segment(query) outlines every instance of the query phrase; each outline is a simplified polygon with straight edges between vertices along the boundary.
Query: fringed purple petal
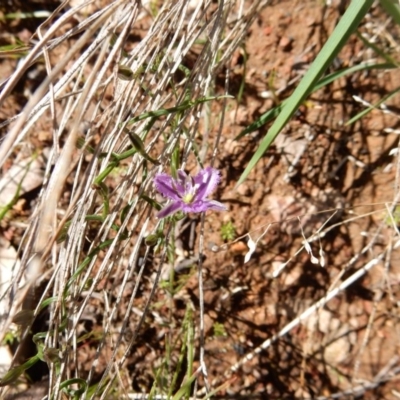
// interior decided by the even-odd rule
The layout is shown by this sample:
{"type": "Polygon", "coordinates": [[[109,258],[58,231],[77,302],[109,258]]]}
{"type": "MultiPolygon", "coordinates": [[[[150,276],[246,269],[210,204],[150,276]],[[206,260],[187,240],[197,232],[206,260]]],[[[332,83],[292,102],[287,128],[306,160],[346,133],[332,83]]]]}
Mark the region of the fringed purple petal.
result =
{"type": "Polygon", "coordinates": [[[172,203],[163,208],[157,215],[158,218],[164,218],[171,215],[175,213],[179,210],[182,209],[182,205],[181,202],[172,202],[172,203]]]}
{"type": "Polygon", "coordinates": [[[213,200],[206,200],[205,203],[207,203],[207,209],[211,210],[220,211],[227,211],[227,207],[223,204],[217,201],[213,200]]]}
{"type": "Polygon", "coordinates": [[[183,186],[185,186],[188,176],[185,172],[186,171],[181,170],[177,170],[177,181],[183,186]]]}
{"type": "Polygon", "coordinates": [[[217,201],[211,200],[205,200],[203,201],[197,201],[193,203],[189,204],[183,204],[182,207],[182,211],[186,213],[192,212],[195,213],[199,213],[204,212],[208,210],[222,211],[226,211],[227,209],[223,204],[217,201]]]}
{"type": "Polygon", "coordinates": [[[179,201],[184,193],[182,193],[182,196],[178,191],[178,189],[174,179],[170,176],[164,173],[159,173],[155,176],[154,180],[154,184],[156,188],[163,196],[168,198],[172,200],[179,201]]]}
{"type": "Polygon", "coordinates": [[[200,213],[206,211],[206,210],[203,205],[203,202],[201,201],[194,203],[183,203],[182,207],[182,211],[185,213],[192,213],[190,212],[196,213],[200,213]]]}
{"type": "Polygon", "coordinates": [[[195,183],[198,187],[196,195],[196,200],[203,200],[210,194],[214,191],[220,180],[219,171],[211,167],[207,167],[199,172],[194,178],[195,183]]]}
{"type": "Polygon", "coordinates": [[[174,180],[176,187],[178,191],[181,196],[185,196],[184,195],[186,191],[186,184],[188,179],[188,175],[182,170],[177,170],[177,178],[178,179],[174,180]]]}

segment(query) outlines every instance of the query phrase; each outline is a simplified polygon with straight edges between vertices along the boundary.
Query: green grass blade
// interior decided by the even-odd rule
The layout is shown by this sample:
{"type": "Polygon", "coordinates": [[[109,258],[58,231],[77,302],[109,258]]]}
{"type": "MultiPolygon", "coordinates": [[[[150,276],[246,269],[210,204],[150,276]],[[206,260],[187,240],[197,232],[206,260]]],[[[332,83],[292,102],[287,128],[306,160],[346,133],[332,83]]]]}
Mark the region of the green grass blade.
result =
{"type": "Polygon", "coordinates": [[[368,11],[374,0],[353,0],[331,35],[323,47],[308,71],[281,111],[274,123],[269,130],[238,181],[237,186],[243,182],[285,125],[289,121],[300,105],[312,91],[317,82],[347,41],[352,33],[356,30],[360,22],[368,11]]]}
{"type": "Polygon", "coordinates": [[[378,46],[366,39],[363,35],[358,32],[357,31],[357,35],[360,40],[365,44],[365,46],[370,48],[377,54],[389,63],[392,63],[399,67],[399,63],[392,57],[381,49],[380,46],[378,46]]]}
{"type": "Polygon", "coordinates": [[[14,367],[11,368],[0,381],[0,387],[4,386],[9,385],[17,380],[26,370],[30,368],[34,365],[40,360],[38,355],[35,355],[27,360],[24,364],[14,367]]]}
{"type": "Polygon", "coordinates": [[[396,63],[390,62],[383,63],[363,63],[334,72],[324,77],[318,82],[313,91],[313,92],[318,90],[325,86],[342,77],[360,71],[364,71],[380,69],[382,70],[393,69],[397,68],[396,63]]]}
{"type": "Polygon", "coordinates": [[[181,112],[194,107],[200,104],[205,103],[210,101],[222,99],[226,97],[230,97],[232,96],[227,96],[215,96],[203,97],[193,101],[185,100],[180,104],[176,106],[168,108],[165,108],[153,111],[146,112],[127,121],[128,125],[141,121],[145,119],[153,117],[158,118],[162,116],[166,116],[173,113],[181,112]]]}
{"type": "Polygon", "coordinates": [[[363,117],[374,109],[378,109],[381,104],[382,104],[400,92],[400,88],[398,87],[389,93],[381,99],[376,103],[367,108],[356,115],[348,121],[347,121],[345,125],[347,126],[352,124],[363,117]]]}
{"type": "Polygon", "coordinates": [[[173,397],[172,400],[180,400],[185,396],[187,392],[190,392],[191,387],[196,378],[198,378],[199,374],[197,370],[196,372],[189,377],[182,385],[181,387],[173,397]]]}
{"type": "MultiPolygon", "coordinates": [[[[372,63],[374,64],[367,63],[363,63],[334,72],[320,79],[311,92],[313,93],[325,86],[342,77],[359,71],[364,71],[378,69],[392,69],[397,68],[396,63],[372,63]]],[[[289,100],[284,100],[281,104],[269,110],[265,113],[256,121],[251,124],[242,131],[234,140],[238,140],[244,136],[255,131],[264,125],[271,121],[278,116],[283,107],[287,102],[289,100]]]]}
{"type": "Polygon", "coordinates": [[[385,10],[393,19],[397,25],[400,25],[400,4],[394,0],[380,0],[380,3],[385,10]]]}
{"type": "Polygon", "coordinates": [[[64,391],[64,392],[71,397],[68,398],[76,398],[76,399],[84,393],[87,388],[88,384],[84,379],[78,378],[73,378],[65,381],[60,384],[60,389],[64,391]],[[75,388],[78,387],[78,389],[75,388]]]}

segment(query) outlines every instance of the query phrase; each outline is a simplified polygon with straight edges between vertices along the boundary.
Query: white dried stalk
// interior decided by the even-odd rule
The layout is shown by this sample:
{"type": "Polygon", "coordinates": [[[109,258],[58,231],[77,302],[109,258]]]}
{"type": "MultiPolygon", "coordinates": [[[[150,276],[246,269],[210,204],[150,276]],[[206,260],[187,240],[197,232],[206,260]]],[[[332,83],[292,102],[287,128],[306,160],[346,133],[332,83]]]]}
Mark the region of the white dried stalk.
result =
{"type": "MultiPolygon", "coordinates": [[[[258,354],[269,347],[280,338],[284,336],[294,328],[297,326],[339,294],[364,275],[384,258],[386,251],[384,251],[377,257],[371,260],[361,268],[344,281],[336,288],[328,292],[327,294],[284,327],[279,333],[268,339],[238,362],[231,367],[228,375],[236,371],[247,362],[254,358],[258,354]]],[[[400,240],[397,244],[396,248],[400,247],[400,240]]]]}

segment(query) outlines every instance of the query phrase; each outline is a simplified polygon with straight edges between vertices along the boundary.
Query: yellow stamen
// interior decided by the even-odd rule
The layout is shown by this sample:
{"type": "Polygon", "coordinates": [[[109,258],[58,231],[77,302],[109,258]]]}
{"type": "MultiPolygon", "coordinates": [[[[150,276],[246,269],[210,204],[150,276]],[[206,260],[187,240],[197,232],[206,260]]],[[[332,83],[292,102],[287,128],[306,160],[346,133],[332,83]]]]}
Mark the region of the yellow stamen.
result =
{"type": "Polygon", "coordinates": [[[184,195],[182,199],[184,203],[189,204],[192,202],[195,196],[193,193],[188,193],[184,195]]]}

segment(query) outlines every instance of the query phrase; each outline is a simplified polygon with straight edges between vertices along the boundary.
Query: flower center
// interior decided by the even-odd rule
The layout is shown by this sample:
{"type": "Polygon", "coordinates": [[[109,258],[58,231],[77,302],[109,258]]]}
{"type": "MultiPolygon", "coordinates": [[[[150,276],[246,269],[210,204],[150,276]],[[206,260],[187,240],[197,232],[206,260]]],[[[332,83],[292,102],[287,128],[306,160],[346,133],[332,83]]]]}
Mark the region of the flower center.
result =
{"type": "Polygon", "coordinates": [[[189,204],[192,202],[195,196],[195,193],[193,193],[189,192],[184,195],[182,199],[184,203],[189,204]]]}

